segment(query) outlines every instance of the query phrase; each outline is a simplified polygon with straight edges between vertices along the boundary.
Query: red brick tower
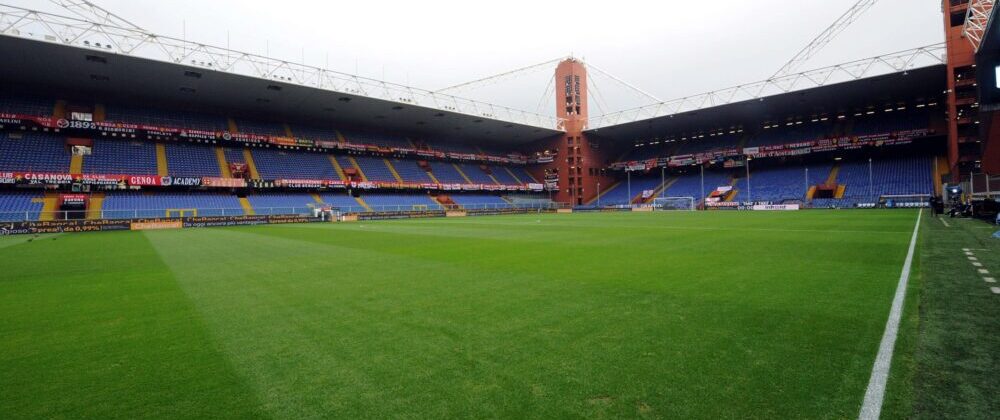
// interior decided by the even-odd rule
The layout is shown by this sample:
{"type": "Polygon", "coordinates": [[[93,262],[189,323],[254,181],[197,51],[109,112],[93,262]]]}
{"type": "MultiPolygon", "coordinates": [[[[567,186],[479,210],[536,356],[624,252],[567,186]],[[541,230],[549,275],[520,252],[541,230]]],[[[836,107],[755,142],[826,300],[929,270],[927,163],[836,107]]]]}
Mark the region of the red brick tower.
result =
{"type": "Polygon", "coordinates": [[[975,67],[975,52],[970,42],[963,34],[965,19],[969,6],[969,0],[942,0],[947,50],[947,67],[948,155],[953,181],[958,181],[963,166],[967,167],[981,157],[981,147],[979,134],[977,102],[977,85],[975,67]]]}
{"type": "Polygon", "coordinates": [[[605,187],[610,186],[611,179],[602,175],[606,160],[596,139],[588,139],[583,132],[587,127],[588,111],[588,77],[585,63],[572,58],[560,62],[555,73],[556,115],[563,125],[565,134],[552,141],[548,149],[557,151],[556,160],[545,167],[546,171],[557,173],[559,178],[559,189],[554,197],[556,201],[580,205],[585,204],[597,197],[598,183],[605,187]]]}

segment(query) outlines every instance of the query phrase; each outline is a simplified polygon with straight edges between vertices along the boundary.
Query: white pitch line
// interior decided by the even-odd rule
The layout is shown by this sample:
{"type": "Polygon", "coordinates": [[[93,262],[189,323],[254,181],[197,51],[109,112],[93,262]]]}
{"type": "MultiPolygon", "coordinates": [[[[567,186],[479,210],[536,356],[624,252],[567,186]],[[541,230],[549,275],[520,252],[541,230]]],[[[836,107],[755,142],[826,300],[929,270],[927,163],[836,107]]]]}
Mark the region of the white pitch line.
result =
{"type": "Polygon", "coordinates": [[[968,256],[970,257],[966,257],[971,261],[978,261],[977,257],[972,256],[968,256]]]}
{"type": "Polygon", "coordinates": [[[1000,294],[1000,287],[991,287],[990,291],[991,290],[994,294],[1000,294]]]}
{"type": "Polygon", "coordinates": [[[922,209],[918,214],[907,253],[901,272],[899,280],[885,329],[873,367],[870,379],[866,391],[859,418],[866,420],[875,420],[879,419],[882,407],[895,344],[897,337],[909,278],[922,214],[922,209]]]}
{"type": "Polygon", "coordinates": [[[988,283],[996,283],[996,279],[992,277],[984,277],[983,280],[988,283]]]}
{"type": "Polygon", "coordinates": [[[976,267],[981,267],[983,266],[982,263],[978,262],[972,262],[972,265],[976,267]]]}
{"type": "Polygon", "coordinates": [[[946,227],[950,228],[950,224],[944,219],[943,218],[939,218],[939,219],[946,227]]]}
{"type": "Polygon", "coordinates": [[[962,248],[963,251],[968,252],[971,250],[968,248],[962,248]]]}
{"type": "Polygon", "coordinates": [[[986,269],[978,269],[978,272],[981,274],[989,274],[989,271],[986,269]]]}

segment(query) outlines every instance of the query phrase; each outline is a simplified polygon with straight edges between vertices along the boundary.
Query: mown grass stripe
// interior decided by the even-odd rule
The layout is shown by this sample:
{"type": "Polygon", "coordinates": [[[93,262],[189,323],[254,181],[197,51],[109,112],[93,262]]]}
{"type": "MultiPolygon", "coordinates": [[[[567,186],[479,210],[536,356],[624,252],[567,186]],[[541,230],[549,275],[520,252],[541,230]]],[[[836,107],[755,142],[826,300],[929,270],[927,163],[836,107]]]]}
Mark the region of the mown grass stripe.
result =
{"type": "Polygon", "coordinates": [[[859,419],[868,420],[877,420],[880,416],[894,349],[897,338],[908,283],[922,215],[922,209],[918,214],[907,253],[900,276],[887,323],[865,395],[859,419]]]}

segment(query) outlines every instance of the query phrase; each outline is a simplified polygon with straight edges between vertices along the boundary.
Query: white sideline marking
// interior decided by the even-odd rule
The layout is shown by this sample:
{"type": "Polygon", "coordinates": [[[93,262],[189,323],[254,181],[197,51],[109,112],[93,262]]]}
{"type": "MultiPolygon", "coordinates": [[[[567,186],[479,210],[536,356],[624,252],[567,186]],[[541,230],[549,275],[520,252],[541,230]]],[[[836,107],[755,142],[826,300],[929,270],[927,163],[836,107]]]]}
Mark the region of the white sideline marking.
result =
{"type": "Polygon", "coordinates": [[[973,256],[968,256],[970,257],[966,257],[971,261],[978,261],[978,259],[977,258],[973,256]]]}
{"type": "Polygon", "coordinates": [[[976,262],[972,262],[972,265],[976,267],[982,267],[982,263],[976,262]]]}
{"type": "Polygon", "coordinates": [[[991,277],[983,277],[984,281],[988,283],[994,283],[996,282],[995,278],[991,277]]]}
{"type": "Polygon", "coordinates": [[[968,252],[971,250],[968,248],[962,248],[963,251],[968,252]]]}
{"type": "Polygon", "coordinates": [[[873,367],[872,372],[858,419],[875,420],[879,419],[882,407],[895,344],[897,338],[912,262],[922,214],[922,209],[918,214],[907,253],[903,266],[885,329],[873,367]]]}
{"type": "Polygon", "coordinates": [[[950,228],[950,224],[944,219],[943,218],[939,218],[939,219],[944,225],[946,227],[950,228]]]}
{"type": "Polygon", "coordinates": [[[978,272],[981,274],[989,274],[989,271],[986,269],[978,269],[978,272]]]}
{"type": "Polygon", "coordinates": [[[995,294],[1000,294],[1000,287],[991,287],[991,291],[995,294]]]}

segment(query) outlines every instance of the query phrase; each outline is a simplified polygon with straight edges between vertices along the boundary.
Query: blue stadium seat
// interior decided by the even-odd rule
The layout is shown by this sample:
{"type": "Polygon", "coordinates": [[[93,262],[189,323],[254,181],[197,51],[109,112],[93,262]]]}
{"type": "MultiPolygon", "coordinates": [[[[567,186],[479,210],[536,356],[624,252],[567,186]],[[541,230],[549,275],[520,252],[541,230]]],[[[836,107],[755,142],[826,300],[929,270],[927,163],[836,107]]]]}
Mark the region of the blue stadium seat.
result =
{"type": "Polygon", "coordinates": [[[107,140],[101,139],[95,139],[92,154],[83,158],[83,172],[93,174],[157,175],[157,163],[155,143],[146,141],[107,140]]]}
{"type": "Polygon", "coordinates": [[[38,220],[43,207],[41,200],[44,196],[42,192],[38,191],[0,191],[0,221],[11,221],[38,220]]]}
{"type": "MultiPolygon", "coordinates": [[[[167,216],[167,210],[196,209],[198,216],[228,216],[243,215],[244,213],[237,197],[229,194],[213,193],[135,192],[111,192],[106,195],[103,206],[104,217],[112,219],[131,218],[150,218],[167,216]]],[[[177,213],[171,215],[177,217],[177,213]]]]}
{"type": "Polygon", "coordinates": [[[0,134],[0,171],[69,173],[71,155],[65,144],[65,139],[56,135],[40,133],[14,133],[12,134],[0,134]]]}
{"type": "Polygon", "coordinates": [[[212,147],[182,143],[167,143],[165,146],[167,161],[168,172],[171,176],[194,177],[215,177],[220,176],[220,170],[218,160],[212,147]]]}

